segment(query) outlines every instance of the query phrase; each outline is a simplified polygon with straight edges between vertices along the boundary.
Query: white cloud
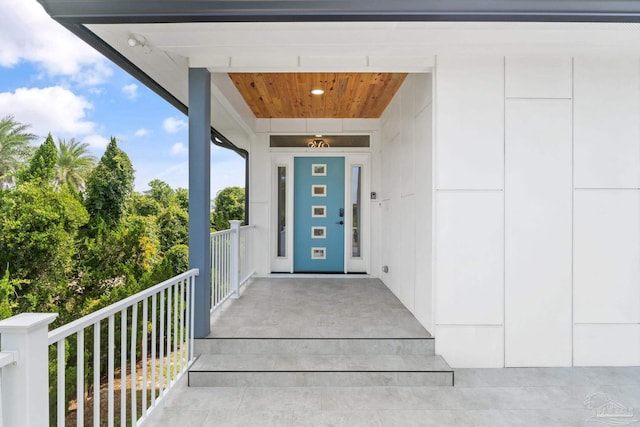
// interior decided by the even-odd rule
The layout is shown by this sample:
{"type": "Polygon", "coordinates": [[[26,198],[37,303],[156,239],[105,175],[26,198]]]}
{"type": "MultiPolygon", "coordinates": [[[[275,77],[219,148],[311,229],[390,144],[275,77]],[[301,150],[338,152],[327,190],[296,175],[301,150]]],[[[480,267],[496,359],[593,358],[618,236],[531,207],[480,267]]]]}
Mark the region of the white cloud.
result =
{"type": "Polygon", "coordinates": [[[85,98],[76,95],[68,89],[58,86],[43,88],[19,88],[12,92],[0,92],[0,118],[10,114],[19,122],[31,125],[31,132],[41,136],[51,133],[77,137],[93,133],[96,124],[86,119],[86,112],[93,107],[85,98]]]}
{"type": "Polygon", "coordinates": [[[134,134],[134,136],[139,137],[143,137],[149,134],[149,132],[148,130],[144,128],[139,128],[141,129],[136,130],[134,134]]]}
{"type": "Polygon", "coordinates": [[[187,127],[187,122],[183,120],[172,117],[168,117],[163,121],[162,125],[164,130],[169,133],[176,133],[183,129],[187,127]]]}
{"type": "Polygon", "coordinates": [[[188,150],[184,143],[178,142],[171,147],[171,154],[176,155],[185,154],[189,151],[188,150]]]}
{"type": "Polygon", "coordinates": [[[122,91],[127,98],[131,100],[135,99],[138,95],[137,90],[138,90],[138,86],[134,83],[130,84],[122,87],[122,91]]]}
{"type": "Polygon", "coordinates": [[[113,72],[106,59],[96,51],[49,17],[36,0],[0,0],[0,57],[0,65],[8,67],[16,65],[23,60],[38,63],[47,74],[55,76],[71,76],[72,80],[84,85],[93,85],[103,83],[113,72]]]}
{"type": "Polygon", "coordinates": [[[92,134],[82,138],[82,142],[86,143],[93,148],[105,148],[108,144],[110,142],[109,138],[107,138],[97,134],[92,134]]]}

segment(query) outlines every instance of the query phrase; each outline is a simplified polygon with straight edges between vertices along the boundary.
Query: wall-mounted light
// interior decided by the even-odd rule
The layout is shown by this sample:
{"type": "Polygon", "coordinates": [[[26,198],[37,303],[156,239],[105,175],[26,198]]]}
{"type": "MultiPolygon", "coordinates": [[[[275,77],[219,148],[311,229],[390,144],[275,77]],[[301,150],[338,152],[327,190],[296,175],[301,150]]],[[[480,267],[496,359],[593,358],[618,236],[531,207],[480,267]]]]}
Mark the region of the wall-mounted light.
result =
{"type": "Polygon", "coordinates": [[[145,37],[141,35],[135,34],[131,34],[128,39],[127,43],[131,48],[140,47],[142,48],[145,53],[149,53],[151,52],[151,48],[147,43],[147,41],[145,37]]]}
{"type": "Polygon", "coordinates": [[[309,148],[330,148],[330,144],[323,140],[324,139],[317,138],[308,142],[308,144],[307,144],[309,148]]]}
{"type": "Polygon", "coordinates": [[[320,95],[324,94],[324,90],[322,89],[312,89],[311,92],[311,94],[316,95],[320,95]]]}

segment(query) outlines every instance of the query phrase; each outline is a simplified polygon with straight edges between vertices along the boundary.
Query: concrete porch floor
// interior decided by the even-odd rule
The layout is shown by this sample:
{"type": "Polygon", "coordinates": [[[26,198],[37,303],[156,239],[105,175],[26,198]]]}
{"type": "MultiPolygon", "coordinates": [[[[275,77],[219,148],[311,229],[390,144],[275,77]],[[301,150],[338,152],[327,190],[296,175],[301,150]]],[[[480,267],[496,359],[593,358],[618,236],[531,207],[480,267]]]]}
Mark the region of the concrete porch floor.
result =
{"type": "MultiPolygon", "coordinates": [[[[307,387],[187,387],[185,377],[178,383],[144,425],[154,427],[185,426],[189,427],[220,426],[446,426],[583,426],[614,425],[605,417],[593,419],[594,409],[584,405],[590,396],[601,392],[591,402],[597,406],[609,399],[633,411],[633,416],[625,419],[616,418],[617,425],[640,425],[640,367],[627,368],[544,368],[456,369],[455,387],[400,386],[339,387],[335,386],[307,387]]],[[[231,301],[212,318],[212,337],[374,337],[395,337],[400,333],[408,338],[428,337],[427,333],[380,281],[368,279],[257,279],[248,286],[239,300],[231,301]]]]}
{"type": "Polygon", "coordinates": [[[228,302],[212,316],[210,337],[290,338],[427,338],[431,336],[384,284],[379,279],[345,278],[262,278],[253,280],[243,291],[240,299],[228,302]]]}

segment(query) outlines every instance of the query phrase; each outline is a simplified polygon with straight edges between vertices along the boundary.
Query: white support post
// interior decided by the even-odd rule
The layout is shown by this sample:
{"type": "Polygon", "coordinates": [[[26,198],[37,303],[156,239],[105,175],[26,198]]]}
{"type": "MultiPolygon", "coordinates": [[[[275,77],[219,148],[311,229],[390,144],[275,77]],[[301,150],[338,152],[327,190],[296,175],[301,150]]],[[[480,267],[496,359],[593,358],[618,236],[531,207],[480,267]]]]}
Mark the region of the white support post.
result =
{"type": "Polygon", "coordinates": [[[230,265],[231,273],[230,277],[231,283],[231,298],[235,299],[239,298],[240,285],[240,227],[241,221],[237,220],[229,220],[232,233],[230,237],[231,241],[230,248],[230,265]]]}
{"type": "Polygon", "coordinates": [[[18,353],[16,364],[5,367],[2,372],[2,385],[3,393],[2,400],[4,425],[15,427],[45,427],[49,425],[49,414],[48,325],[56,319],[57,314],[30,313],[24,313],[4,320],[0,322],[1,346],[2,351],[13,351],[18,353]]]}

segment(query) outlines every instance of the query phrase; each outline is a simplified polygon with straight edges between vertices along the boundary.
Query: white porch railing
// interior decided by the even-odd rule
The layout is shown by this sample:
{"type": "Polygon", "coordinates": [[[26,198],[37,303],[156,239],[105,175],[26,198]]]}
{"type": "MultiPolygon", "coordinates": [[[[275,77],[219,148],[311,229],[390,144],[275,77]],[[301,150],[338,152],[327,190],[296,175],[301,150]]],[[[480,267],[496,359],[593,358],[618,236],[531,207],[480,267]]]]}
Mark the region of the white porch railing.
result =
{"type": "Polygon", "coordinates": [[[68,423],[80,427],[91,424],[95,426],[139,425],[185,372],[193,361],[194,297],[195,278],[198,274],[197,268],[189,271],[49,332],[48,325],[56,318],[56,314],[25,313],[0,321],[1,344],[3,351],[0,355],[5,394],[1,396],[0,405],[4,412],[0,417],[0,425],[19,427],[55,425],[63,427],[68,423]]]}
{"type": "Polygon", "coordinates": [[[252,241],[255,225],[240,226],[240,221],[230,221],[231,229],[211,233],[210,241],[211,249],[211,311],[215,310],[229,298],[239,298],[239,290],[255,272],[255,268],[251,254],[252,241]]]}
{"type": "Polygon", "coordinates": [[[108,425],[113,426],[116,419],[116,382],[120,388],[119,411],[119,425],[138,425],[183,374],[194,359],[193,348],[193,304],[195,280],[199,270],[193,269],[98,311],[61,327],[49,333],[48,344],[56,349],[56,389],[52,397],[56,403],[56,420],[59,427],[65,427],[69,399],[76,401],[76,426],[84,426],[85,414],[85,402],[91,397],[93,409],[91,418],[94,426],[108,425]],[[68,396],[66,378],[68,372],[76,378],[75,396],[68,396]],[[76,359],[67,361],[67,342],[76,343],[76,359]],[[104,399],[105,383],[107,408],[106,418],[101,420],[101,404],[104,399]],[[92,371],[92,384],[87,377],[85,367],[92,371]],[[116,375],[116,357],[118,353],[120,361],[119,371],[116,375]],[[85,346],[85,339],[92,341],[92,345],[85,346]],[[118,346],[115,338],[119,332],[120,338],[118,346]]]}

